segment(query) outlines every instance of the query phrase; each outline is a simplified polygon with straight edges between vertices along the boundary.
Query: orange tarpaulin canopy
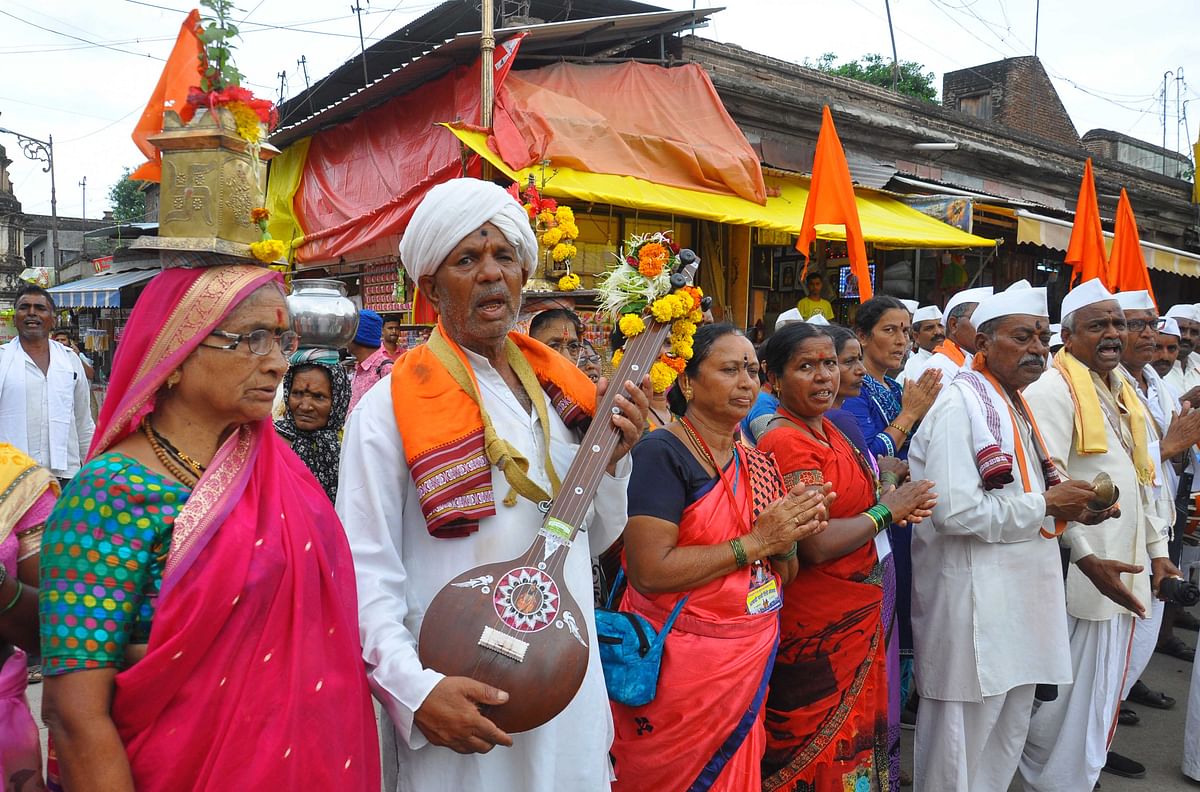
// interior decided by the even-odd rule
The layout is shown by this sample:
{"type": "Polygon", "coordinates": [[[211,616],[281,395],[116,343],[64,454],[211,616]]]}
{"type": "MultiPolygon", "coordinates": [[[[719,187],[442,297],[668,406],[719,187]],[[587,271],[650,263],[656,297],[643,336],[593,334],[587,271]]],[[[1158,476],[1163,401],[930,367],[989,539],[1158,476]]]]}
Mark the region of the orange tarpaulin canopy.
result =
{"type": "Polygon", "coordinates": [[[631,62],[627,63],[578,65],[565,63],[512,73],[498,92],[491,144],[508,166],[516,171],[545,160],[580,171],[638,177],[652,183],[736,196],[764,205],[766,190],[757,155],[726,110],[706,72],[696,63],[670,68],[631,62]]]}

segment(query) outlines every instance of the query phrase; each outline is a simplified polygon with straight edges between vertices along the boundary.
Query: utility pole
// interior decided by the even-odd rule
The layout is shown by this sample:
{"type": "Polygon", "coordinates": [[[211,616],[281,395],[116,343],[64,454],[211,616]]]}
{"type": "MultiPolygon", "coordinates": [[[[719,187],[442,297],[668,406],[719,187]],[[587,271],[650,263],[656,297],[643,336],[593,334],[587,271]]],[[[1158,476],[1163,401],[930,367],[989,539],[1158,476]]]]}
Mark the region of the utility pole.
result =
{"type": "Polygon", "coordinates": [[[307,92],[310,88],[310,83],[306,65],[306,56],[302,55],[300,59],[298,59],[297,64],[301,68],[305,84],[305,89],[307,92]]]}
{"type": "Polygon", "coordinates": [[[482,0],[481,7],[481,40],[480,44],[481,60],[481,112],[480,125],[486,128],[491,128],[493,119],[494,89],[494,50],[495,46],[493,5],[491,0],[482,0]]]}
{"type": "MultiPolygon", "coordinates": [[[[1167,144],[1167,100],[1168,78],[1174,74],[1171,70],[1167,70],[1164,74],[1163,78],[1162,95],[1162,147],[1165,151],[1167,144]]],[[[1162,157],[1162,174],[1166,175],[1166,158],[1164,154],[1162,157]]]]}
{"type": "Polygon", "coordinates": [[[1184,73],[1182,65],[1176,68],[1175,84],[1176,90],[1176,144],[1175,151],[1178,152],[1180,147],[1180,139],[1179,126],[1181,118],[1181,100],[1180,93],[1182,85],[1184,82],[1184,73]]]}
{"type": "Polygon", "coordinates": [[[885,7],[887,14],[887,18],[893,53],[892,78],[892,84],[891,88],[894,93],[897,89],[897,84],[899,73],[898,57],[890,9],[890,0],[885,0],[885,7]]]}
{"type": "Polygon", "coordinates": [[[51,183],[51,203],[52,221],[51,232],[53,263],[56,280],[59,272],[59,252],[58,221],[56,205],[56,188],[53,149],[53,137],[49,135],[47,141],[42,141],[5,128],[0,128],[0,133],[10,134],[16,137],[24,155],[32,161],[46,163],[43,172],[49,172],[51,183]]]}
{"type": "Polygon", "coordinates": [[[286,71],[281,71],[277,73],[277,77],[280,79],[279,96],[277,104],[282,104],[284,98],[286,87],[286,71]]]}
{"type": "Polygon", "coordinates": [[[351,6],[351,11],[357,16],[360,45],[364,83],[365,88],[369,83],[365,54],[365,41],[363,36],[363,32],[361,18],[361,14],[364,10],[356,0],[355,5],[351,6]]]}
{"type": "Polygon", "coordinates": [[[86,188],[87,178],[85,174],[79,183],[82,189],[82,210],[81,214],[82,218],[86,220],[86,188]]]}
{"type": "Polygon", "coordinates": [[[1035,29],[1033,53],[1035,57],[1037,57],[1038,51],[1038,43],[1040,23],[1040,0],[1037,0],[1035,7],[1035,29]]]}

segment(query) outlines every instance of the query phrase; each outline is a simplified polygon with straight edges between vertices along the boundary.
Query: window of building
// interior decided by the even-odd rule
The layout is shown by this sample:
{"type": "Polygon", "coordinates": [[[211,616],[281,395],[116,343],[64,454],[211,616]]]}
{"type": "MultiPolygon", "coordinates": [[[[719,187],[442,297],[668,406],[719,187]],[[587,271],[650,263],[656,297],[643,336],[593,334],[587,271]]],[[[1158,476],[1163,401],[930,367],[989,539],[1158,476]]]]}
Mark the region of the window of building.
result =
{"type": "Polygon", "coordinates": [[[992,105],[990,93],[981,93],[973,95],[960,97],[957,104],[957,109],[961,112],[982,119],[992,119],[992,105]]]}

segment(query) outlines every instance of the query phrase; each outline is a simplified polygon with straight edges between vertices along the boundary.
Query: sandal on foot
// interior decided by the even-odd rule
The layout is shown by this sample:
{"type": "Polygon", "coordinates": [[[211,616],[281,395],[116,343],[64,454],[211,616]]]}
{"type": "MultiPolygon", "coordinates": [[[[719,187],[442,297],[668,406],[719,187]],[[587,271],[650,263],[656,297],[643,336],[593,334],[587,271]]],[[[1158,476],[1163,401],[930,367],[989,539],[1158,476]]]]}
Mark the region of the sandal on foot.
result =
{"type": "Polygon", "coordinates": [[[1109,750],[1107,757],[1107,761],[1102,771],[1127,778],[1143,778],[1146,774],[1146,767],[1138,762],[1109,750]]]}
{"type": "Polygon", "coordinates": [[[1176,636],[1172,635],[1157,645],[1155,651],[1161,653],[1169,655],[1188,662],[1193,662],[1195,657],[1195,649],[1189,646],[1176,636]]]}
{"type": "Polygon", "coordinates": [[[1165,711],[1173,708],[1177,700],[1160,691],[1151,690],[1140,680],[1133,685],[1126,700],[1165,711]]]}
{"type": "Polygon", "coordinates": [[[34,666],[29,666],[27,679],[29,684],[40,684],[43,680],[43,673],[41,665],[32,665],[34,666]]]}
{"type": "Polygon", "coordinates": [[[1118,716],[1118,722],[1120,725],[1133,726],[1140,724],[1140,717],[1134,710],[1122,707],[1119,711],[1118,716]]]}
{"type": "Polygon", "coordinates": [[[1174,621],[1174,627],[1192,631],[1200,631],[1200,620],[1188,611],[1180,611],[1174,621]]]}

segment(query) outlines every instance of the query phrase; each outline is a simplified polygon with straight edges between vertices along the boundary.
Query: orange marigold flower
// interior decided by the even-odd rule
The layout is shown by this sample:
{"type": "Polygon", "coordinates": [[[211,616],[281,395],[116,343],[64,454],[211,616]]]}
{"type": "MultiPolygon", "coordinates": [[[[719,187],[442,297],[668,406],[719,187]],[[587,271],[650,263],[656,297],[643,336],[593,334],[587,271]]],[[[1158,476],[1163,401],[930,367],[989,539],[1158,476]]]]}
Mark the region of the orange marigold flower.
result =
{"type": "Polygon", "coordinates": [[[651,278],[660,275],[669,260],[670,254],[666,247],[656,242],[651,242],[642,246],[638,252],[638,270],[644,277],[651,278]]]}
{"type": "Polygon", "coordinates": [[[268,209],[264,207],[256,207],[251,209],[251,218],[253,222],[257,223],[261,221],[269,219],[270,214],[268,209]]]}

